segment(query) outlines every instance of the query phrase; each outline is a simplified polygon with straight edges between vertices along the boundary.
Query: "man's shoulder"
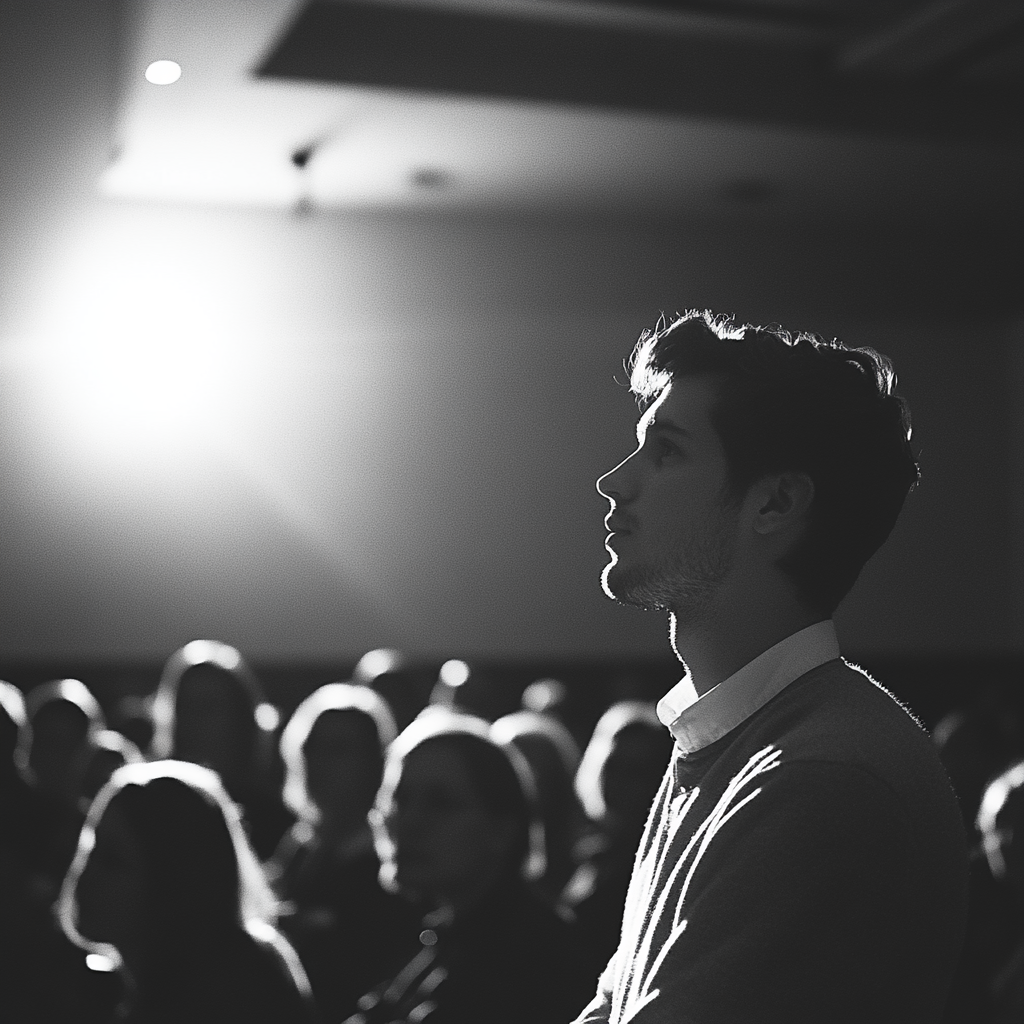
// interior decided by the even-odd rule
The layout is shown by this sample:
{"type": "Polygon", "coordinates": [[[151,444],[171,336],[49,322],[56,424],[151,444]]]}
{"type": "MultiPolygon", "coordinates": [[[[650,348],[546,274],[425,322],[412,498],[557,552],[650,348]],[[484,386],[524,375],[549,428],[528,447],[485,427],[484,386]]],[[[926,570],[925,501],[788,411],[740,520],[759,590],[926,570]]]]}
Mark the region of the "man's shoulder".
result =
{"type": "Polygon", "coordinates": [[[828,761],[850,761],[866,769],[896,767],[910,761],[920,761],[941,771],[934,746],[921,724],[897,698],[860,668],[842,659],[835,659],[813,669],[784,690],[749,722],[749,728],[785,750],[787,759],[803,758],[828,761]]]}
{"type": "Polygon", "coordinates": [[[777,752],[780,770],[776,782],[788,781],[807,788],[809,777],[845,778],[852,790],[858,790],[877,803],[884,798],[919,834],[941,832],[958,843],[962,827],[956,799],[933,742],[916,718],[890,693],[859,667],[838,659],[818,667],[793,683],[749,721],[741,746],[749,750],[771,747],[777,752]]]}

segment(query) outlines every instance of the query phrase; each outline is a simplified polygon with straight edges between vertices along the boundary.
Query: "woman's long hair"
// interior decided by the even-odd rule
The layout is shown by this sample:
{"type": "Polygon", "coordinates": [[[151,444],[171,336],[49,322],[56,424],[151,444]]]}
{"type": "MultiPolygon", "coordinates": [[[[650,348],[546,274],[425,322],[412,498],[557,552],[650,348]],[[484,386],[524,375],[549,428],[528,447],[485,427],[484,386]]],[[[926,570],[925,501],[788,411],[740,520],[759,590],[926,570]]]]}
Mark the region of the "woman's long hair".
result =
{"type": "Polygon", "coordinates": [[[183,974],[216,969],[219,944],[273,922],[277,905],[245,834],[238,809],[213,771],[188,762],[169,760],[128,765],[117,770],[92,803],[74,862],[66,877],[58,907],[61,924],[68,937],[82,948],[121,963],[120,954],[110,946],[80,934],[78,926],[77,886],[96,841],[96,830],[103,815],[112,805],[131,829],[141,851],[144,876],[144,905],[137,909],[145,926],[134,985],[149,998],[179,981],[183,974]]]}
{"type": "Polygon", "coordinates": [[[174,652],[165,664],[152,705],[152,714],[154,730],[151,746],[151,756],[158,759],[175,757],[175,734],[178,693],[183,678],[191,669],[204,667],[217,670],[232,687],[232,691],[240,716],[252,733],[255,753],[258,757],[261,751],[258,739],[262,734],[272,732],[276,725],[277,711],[267,700],[255,674],[237,649],[222,642],[210,640],[194,640],[174,652]]]}
{"type": "Polygon", "coordinates": [[[349,683],[337,682],[321,686],[300,703],[281,734],[280,751],[286,774],[283,792],[284,803],[300,821],[316,824],[321,820],[321,812],[312,799],[307,788],[305,745],[320,716],[329,712],[343,712],[360,714],[372,722],[380,748],[380,758],[382,763],[387,749],[396,737],[397,731],[393,716],[384,698],[367,686],[349,683]]]}

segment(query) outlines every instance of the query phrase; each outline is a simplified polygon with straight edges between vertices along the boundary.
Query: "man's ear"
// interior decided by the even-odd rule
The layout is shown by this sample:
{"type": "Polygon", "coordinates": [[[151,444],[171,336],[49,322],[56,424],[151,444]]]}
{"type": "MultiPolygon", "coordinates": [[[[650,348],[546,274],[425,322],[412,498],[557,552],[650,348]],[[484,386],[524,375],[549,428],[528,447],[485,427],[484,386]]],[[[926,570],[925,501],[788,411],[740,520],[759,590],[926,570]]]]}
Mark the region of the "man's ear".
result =
{"type": "Polygon", "coordinates": [[[764,535],[780,534],[803,526],[815,494],[814,482],[806,472],[787,471],[782,473],[766,475],[756,485],[758,496],[758,504],[753,524],[755,532],[764,535]]]}

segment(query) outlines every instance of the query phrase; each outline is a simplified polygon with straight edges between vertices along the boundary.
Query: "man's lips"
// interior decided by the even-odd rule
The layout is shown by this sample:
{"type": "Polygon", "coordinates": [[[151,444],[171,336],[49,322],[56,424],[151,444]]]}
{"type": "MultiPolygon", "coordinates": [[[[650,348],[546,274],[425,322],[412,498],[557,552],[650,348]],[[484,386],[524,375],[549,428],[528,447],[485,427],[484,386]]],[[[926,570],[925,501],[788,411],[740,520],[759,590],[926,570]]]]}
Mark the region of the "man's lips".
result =
{"type": "Polygon", "coordinates": [[[610,534],[624,534],[630,532],[630,525],[625,520],[615,517],[612,513],[605,517],[605,525],[610,534]]]}

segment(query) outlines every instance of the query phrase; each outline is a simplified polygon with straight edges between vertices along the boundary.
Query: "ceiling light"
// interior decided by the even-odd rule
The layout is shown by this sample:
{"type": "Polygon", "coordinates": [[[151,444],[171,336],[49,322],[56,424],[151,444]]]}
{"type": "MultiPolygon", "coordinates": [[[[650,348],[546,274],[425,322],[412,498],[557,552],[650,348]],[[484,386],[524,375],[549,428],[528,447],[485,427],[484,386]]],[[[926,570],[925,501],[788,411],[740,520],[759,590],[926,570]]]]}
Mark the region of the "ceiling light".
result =
{"type": "Polygon", "coordinates": [[[158,60],[148,66],[145,73],[146,80],[155,85],[169,85],[177,81],[181,75],[181,66],[175,62],[170,60],[158,60]]]}

